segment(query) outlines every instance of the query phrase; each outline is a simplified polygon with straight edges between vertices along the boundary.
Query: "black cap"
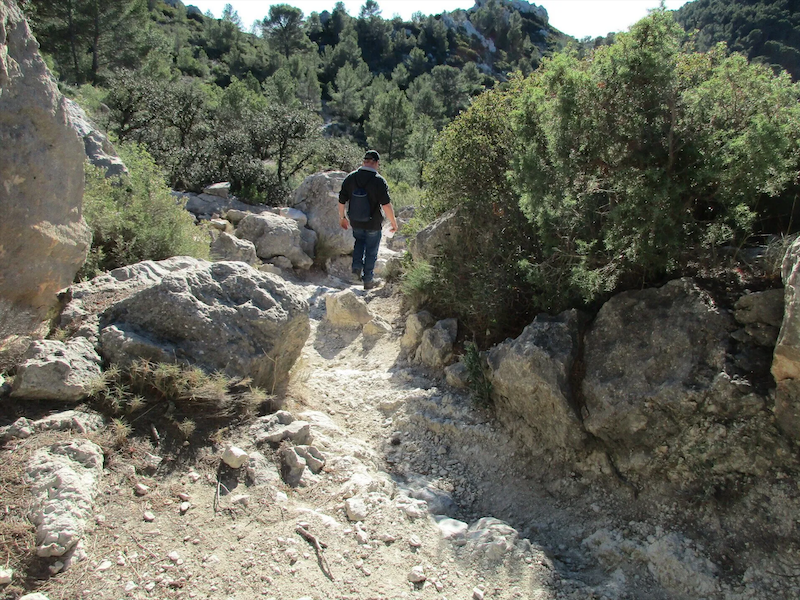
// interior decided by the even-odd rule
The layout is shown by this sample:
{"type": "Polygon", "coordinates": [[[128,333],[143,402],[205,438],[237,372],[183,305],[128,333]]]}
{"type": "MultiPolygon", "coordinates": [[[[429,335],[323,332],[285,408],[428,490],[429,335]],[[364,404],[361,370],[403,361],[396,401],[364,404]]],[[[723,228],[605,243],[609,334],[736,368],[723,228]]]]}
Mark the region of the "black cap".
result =
{"type": "Polygon", "coordinates": [[[381,161],[380,160],[380,156],[378,152],[374,150],[370,150],[366,152],[364,156],[364,160],[369,160],[377,162],[381,161]]]}

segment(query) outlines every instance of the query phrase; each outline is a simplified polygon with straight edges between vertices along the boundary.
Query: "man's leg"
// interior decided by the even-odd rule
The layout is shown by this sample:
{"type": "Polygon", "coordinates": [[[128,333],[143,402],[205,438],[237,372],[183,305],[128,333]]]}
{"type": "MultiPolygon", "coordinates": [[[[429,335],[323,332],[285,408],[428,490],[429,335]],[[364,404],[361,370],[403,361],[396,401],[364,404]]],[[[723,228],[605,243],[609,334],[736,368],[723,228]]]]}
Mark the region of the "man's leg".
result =
{"type": "Polygon", "coordinates": [[[373,281],[374,276],[374,269],[377,258],[379,248],[381,239],[381,230],[364,230],[365,238],[365,247],[364,270],[363,279],[365,283],[373,281]]]}
{"type": "Polygon", "coordinates": [[[356,229],[352,229],[355,242],[352,261],[352,273],[360,278],[364,268],[364,258],[366,246],[366,237],[367,231],[362,229],[356,229]]]}

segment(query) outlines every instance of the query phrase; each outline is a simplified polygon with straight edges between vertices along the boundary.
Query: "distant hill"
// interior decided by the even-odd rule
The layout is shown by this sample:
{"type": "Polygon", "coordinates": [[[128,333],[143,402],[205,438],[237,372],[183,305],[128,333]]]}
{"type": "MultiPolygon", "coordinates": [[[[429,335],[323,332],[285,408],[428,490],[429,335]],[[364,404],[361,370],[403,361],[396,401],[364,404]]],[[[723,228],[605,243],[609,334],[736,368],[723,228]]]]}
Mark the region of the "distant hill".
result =
{"type": "Polygon", "coordinates": [[[752,61],[757,61],[785,69],[796,81],[800,76],[800,0],[696,0],[686,4],[676,12],[676,19],[688,31],[697,30],[696,42],[698,50],[705,51],[717,43],[726,42],[731,50],[743,53],[752,61]]]}

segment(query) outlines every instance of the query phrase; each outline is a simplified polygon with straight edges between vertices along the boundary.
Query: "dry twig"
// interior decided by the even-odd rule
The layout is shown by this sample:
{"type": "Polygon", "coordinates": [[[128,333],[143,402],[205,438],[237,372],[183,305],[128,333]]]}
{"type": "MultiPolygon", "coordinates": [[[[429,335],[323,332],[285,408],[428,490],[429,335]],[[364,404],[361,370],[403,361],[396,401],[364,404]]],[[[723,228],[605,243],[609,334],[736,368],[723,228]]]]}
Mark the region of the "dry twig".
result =
{"type": "Polygon", "coordinates": [[[297,525],[296,532],[314,547],[320,567],[324,574],[333,582],[334,578],[330,570],[330,568],[323,554],[323,548],[327,546],[318,540],[318,539],[301,525],[297,525]]]}

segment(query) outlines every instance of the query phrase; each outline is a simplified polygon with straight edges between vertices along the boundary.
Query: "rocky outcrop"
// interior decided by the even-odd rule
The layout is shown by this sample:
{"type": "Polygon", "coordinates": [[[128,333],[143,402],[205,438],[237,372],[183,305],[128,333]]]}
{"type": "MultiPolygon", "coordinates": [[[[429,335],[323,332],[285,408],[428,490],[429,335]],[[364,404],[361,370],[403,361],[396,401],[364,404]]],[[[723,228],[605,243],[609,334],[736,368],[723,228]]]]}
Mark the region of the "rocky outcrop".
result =
{"type": "Polygon", "coordinates": [[[796,441],[800,441],[800,237],[788,249],[782,265],[782,277],[784,284],[784,298],[785,312],[775,349],[771,372],[777,385],[775,405],[775,415],[778,426],[787,436],[796,441]]]}
{"type": "Polygon", "coordinates": [[[457,335],[458,327],[456,319],[445,319],[437,322],[433,327],[425,329],[422,333],[420,343],[415,354],[415,361],[432,368],[440,369],[450,364],[454,359],[454,346],[457,335]]]}
{"type": "Polygon", "coordinates": [[[586,337],[585,352],[586,375],[583,384],[587,415],[584,422],[588,430],[611,445],[654,449],[680,432],[682,420],[698,411],[698,403],[713,386],[717,375],[724,371],[729,337],[735,326],[731,317],[716,308],[710,298],[689,280],[676,280],[660,288],[619,294],[602,307],[586,337]]]}
{"type": "Polygon", "coordinates": [[[303,250],[303,240],[299,226],[294,219],[268,213],[263,213],[259,215],[247,215],[239,224],[236,230],[237,237],[253,242],[258,257],[264,260],[272,259],[283,256],[290,260],[293,267],[307,269],[313,264],[313,260],[303,250]]]}
{"type": "Polygon", "coordinates": [[[82,216],[83,174],[84,149],[80,138],[70,123],[67,107],[38,51],[38,45],[31,33],[22,13],[12,0],[0,0],[0,156],[0,206],[3,216],[0,222],[0,254],[3,264],[0,274],[0,314],[4,315],[0,333],[0,339],[15,334],[27,334],[36,320],[41,320],[56,304],[56,293],[70,284],[86,257],[92,236],[82,216]],[[16,314],[28,317],[16,319],[16,314]]]}
{"type": "Polygon", "coordinates": [[[127,168],[106,136],[94,125],[81,107],[75,101],[66,99],[66,106],[72,126],[83,141],[86,158],[95,166],[104,170],[106,177],[128,174],[127,168]]]}
{"type": "Polygon", "coordinates": [[[31,459],[26,469],[25,477],[34,499],[29,518],[37,528],[36,537],[36,555],[42,557],[64,556],[77,559],[75,555],[89,519],[92,515],[94,500],[97,494],[97,484],[103,473],[103,454],[101,448],[88,440],[75,440],[59,442],[50,447],[37,451],[31,459]]]}
{"type": "Polygon", "coordinates": [[[17,371],[11,395],[16,398],[66,401],[75,402],[87,398],[92,392],[101,376],[101,360],[93,346],[86,338],[79,337],[65,342],[53,340],[37,340],[32,343],[17,371]]]}
{"type": "Polygon", "coordinates": [[[106,309],[101,318],[100,353],[109,362],[127,364],[139,357],[161,362],[187,362],[212,372],[218,371],[232,377],[251,377],[255,385],[271,388],[276,381],[282,381],[298,357],[310,331],[308,306],[299,288],[274,275],[262,273],[241,262],[210,262],[185,258],[187,267],[165,273],[159,280],[137,291],[106,309]]]}
{"type": "Polygon", "coordinates": [[[505,341],[487,352],[488,376],[493,388],[492,397],[503,420],[524,439],[530,448],[559,453],[579,449],[586,439],[574,403],[570,380],[574,364],[579,352],[580,314],[572,309],[556,317],[540,315],[515,339],[505,341]]]}
{"type": "Polygon", "coordinates": [[[462,225],[458,209],[452,209],[442,215],[419,232],[409,243],[409,251],[415,261],[428,261],[441,255],[448,246],[458,243],[458,239],[461,233],[462,225]]]}
{"type": "Polygon", "coordinates": [[[338,172],[330,172],[318,173],[307,177],[294,193],[293,202],[293,207],[305,213],[308,219],[308,227],[316,232],[321,245],[325,247],[325,253],[331,256],[351,254],[354,246],[354,241],[351,230],[345,230],[340,227],[338,215],[338,195],[346,173],[338,172]]]}
{"type": "Polygon", "coordinates": [[[236,261],[244,262],[252,266],[256,266],[261,263],[257,255],[255,245],[251,241],[238,238],[222,231],[212,243],[210,249],[211,255],[215,260],[236,261]]]}

